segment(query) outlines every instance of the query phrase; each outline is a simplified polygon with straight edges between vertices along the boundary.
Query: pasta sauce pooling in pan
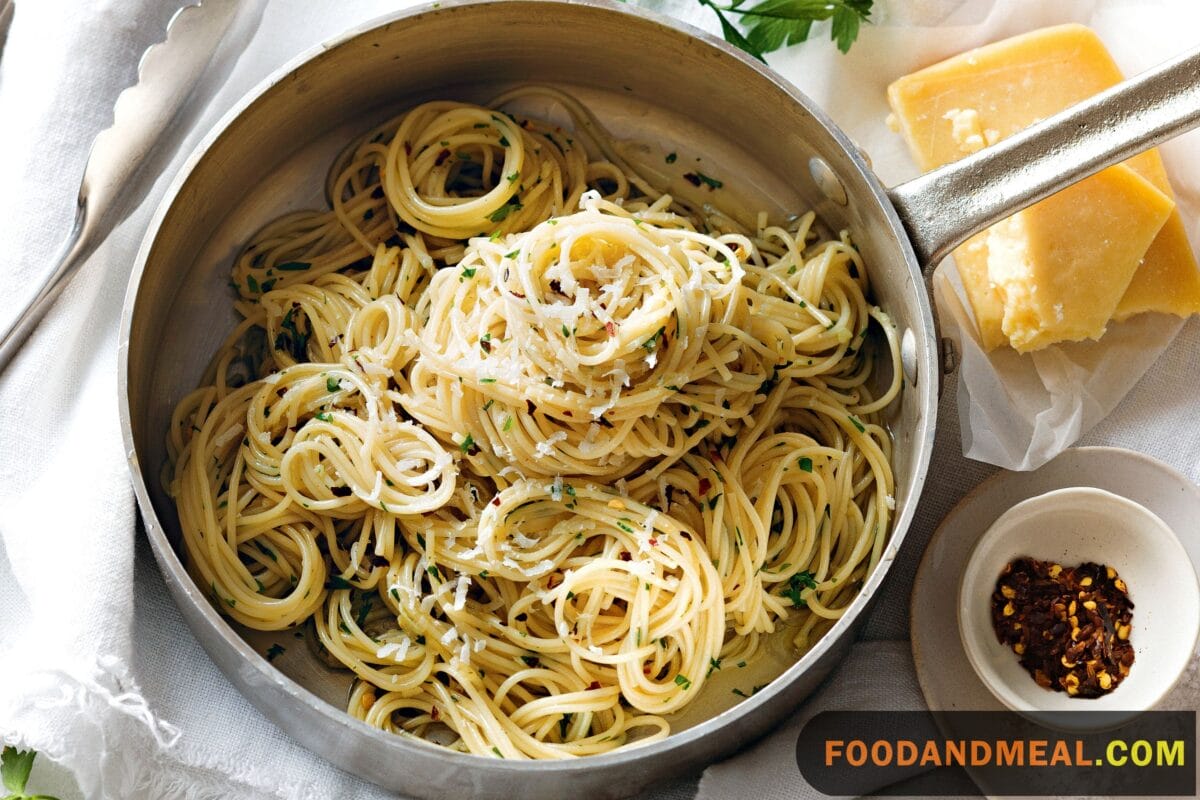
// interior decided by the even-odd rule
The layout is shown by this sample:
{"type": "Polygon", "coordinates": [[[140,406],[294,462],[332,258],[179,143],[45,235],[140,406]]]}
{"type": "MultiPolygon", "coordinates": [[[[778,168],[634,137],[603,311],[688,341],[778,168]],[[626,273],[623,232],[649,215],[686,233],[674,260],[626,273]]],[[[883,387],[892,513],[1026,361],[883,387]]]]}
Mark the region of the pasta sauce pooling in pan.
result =
{"type": "Polygon", "coordinates": [[[711,207],[662,194],[621,157],[597,121],[573,97],[532,86],[499,98],[488,108],[452,102],[425,103],[365,134],[336,159],[326,184],[329,210],[289,214],[262,228],[237,259],[231,276],[241,317],[201,383],[176,409],[169,438],[168,485],[177,507],[191,574],[223,613],[251,629],[280,630],[308,624],[328,659],[356,674],[348,711],[369,724],[473,753],[508,758],[556,758],[599,753],[668,735],[667,716],[696,699],[712,672],[744,668],[781,627],[802,652],[838,619],[880,559],[894,506],[891,443],[880,414],[899,393],[898,342],[891,319],[871,302],[868,271],[847,235],[823,237],[810,211],[777,226],[762,215],[752,231],[711,207]],[[524,95],[550,96],[574,118],[573,132],[498,110],[524,95]]]}

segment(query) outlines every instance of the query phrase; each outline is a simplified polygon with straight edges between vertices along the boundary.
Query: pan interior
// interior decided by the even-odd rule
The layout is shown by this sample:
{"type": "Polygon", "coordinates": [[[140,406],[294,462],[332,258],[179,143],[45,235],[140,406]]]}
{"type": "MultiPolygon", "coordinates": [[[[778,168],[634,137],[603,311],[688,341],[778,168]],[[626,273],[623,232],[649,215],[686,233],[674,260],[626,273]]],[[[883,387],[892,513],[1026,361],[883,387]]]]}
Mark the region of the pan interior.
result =
{"type": "MultiPolygon", "coordinates": [[[[877,302],[891,314],[900,330],[915,329],[919,363],[930,364],[928,311],[894,228],[878,203],[877,189],[827,128],[755,69],[683,34],[645,20],[586,5],[559,6],[548,16],[542,2],[487,3],[488,24],[467,24],[461,18],[472,6],[451,6],[357,35],[317,56],[274,84],[214,138],[174,196],[148,249],[130,323],[128,361],[129,416],[138,464],[153,507],[143,511],[156,518],[182,559],[174,507],[161,488],[160,471],[166,457],[163,441],[174,405],[197,385],[212,354],[236,322],[227,281],[232,259],[257,228],[286,211],[324,206],[324,176],[336,153],[359,132],[420,101],[437,98],[483,103],[514,85],[536,83],[559,87],[583,101],[611,132],[651,163],[668,153],[726,184],[713,200],[729,211],[766,212],[775,220],[813,208],[830,231],[849,229],[870,267],[877,302]],[[809,160],[820,155],[841,179],[851,202],[843,206],[827,200],[810,177],[809,160]],[[570,25],[554,18],[559,13],[572,17],[570,25]]],[[[754,668],[712,676],[712,686],[671,723],[677,732],[705,721],[738,702],[734,687],[746,693],[784,672],[796,659],[784,637],[778,637],[754,668]]],[[[289,633],[266,634],[238,628],[236,632],[262,654],[275,641],[288,647],[275,666],[334,707],[344,709],[351,673],[332,669],[289,633]]],[[[923,466],[924,417],[933,389],[908,384],[889,421],[896,439],[897,516],[901,519],[923,466]]],[[[550,103],[520,108],[534,116],[565,119],[550,103]]]]}

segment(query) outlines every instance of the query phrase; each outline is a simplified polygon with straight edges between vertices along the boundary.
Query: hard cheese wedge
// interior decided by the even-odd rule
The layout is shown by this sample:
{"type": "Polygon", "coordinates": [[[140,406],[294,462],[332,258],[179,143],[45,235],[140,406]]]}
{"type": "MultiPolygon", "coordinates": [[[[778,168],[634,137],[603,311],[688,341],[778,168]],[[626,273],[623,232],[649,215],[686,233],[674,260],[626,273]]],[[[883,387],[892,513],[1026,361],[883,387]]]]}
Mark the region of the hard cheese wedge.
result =
{"type": "MultiPolygon", "coordinates": [[[[920,167],[929,170],[972,153],[1119,82],[1123,77],[1098,38],[1086,26],[1066,25],[1037,31],[968,52],[898,80],[889,89],[889,99],[903,133],[920,167]]],[[[1077,236],[1084,249],[1074,260],[1076,268],[1087,270],[1077,280],[1100,283],[1106,309],[1110,293],[1118,295],[1110,315],[1119,319],[1148,310],[1184,315],[1200,312],[1200,274],[1177,212],[1173,212],[1145,253],[1130,254],[1128,246],[1119,254],[1098,252],[1096,244],[1106,238],[1106,231],[1093,230],[1093,237],[1077,236]],[[1120,275],[1133,275],[1127,287],[1120,287],[1120,275]],[[1123,259],[1135,260],[1132,268],[1123,259]]],[[[989,350],[1008,341],[1003,329],[1006,299],[989,274],[989,264],[1003,267],[990,252],[991,230],[970,239],[953,254],[981,331],[982,342],[989,350]]],[[[1023,212],[1025,220],[1007,233],[1057,227],[1078,233],[1083,225],[1102,223],[1105,217],[1089,204],[1069,205],[1059,202],[1056,219],[1039,220],[1036,215],[1049,213],[1049,205],[1039,204],[1023,212]]],[[[1093,193],[1136,210],[1142,206],[1139,183],[1110,177],[1102,189],[1099,175],[1083,182],[1073,195],[1077,201],[1093,193]]],[[[1133,169],[1168,198],[1172,193],[1158,152],[1152,150],[1128,161],[1118,169],[1133,169]]],[[[1146,191],[1150,207],[1160,205],[1154,194],[1146,191]]],[[[1045,257],[1043,253],[1025,248],[1032,258],[1045,257]]],[[[1032,337],[1043,347],[1050,337],[1032,337]]],[[[1103,333],[1103,323],[1086,338],[1103,333]]],[[[1142,214],[1144,225],[1154,217],[1142,214]]]]}
{"type": "Polygon", "coordinates": [[[1057,342],[1099,338],[1145,254],[1174,207],[1174,202],[1133,170],[1119,166],[1100,172],[1087,181],[1068,188],[994,226],[989,232],[987,265],[988,279],[1004,298],[1002,330],[1011,345],[1020,352],[1036,350],[1057,342]]]}

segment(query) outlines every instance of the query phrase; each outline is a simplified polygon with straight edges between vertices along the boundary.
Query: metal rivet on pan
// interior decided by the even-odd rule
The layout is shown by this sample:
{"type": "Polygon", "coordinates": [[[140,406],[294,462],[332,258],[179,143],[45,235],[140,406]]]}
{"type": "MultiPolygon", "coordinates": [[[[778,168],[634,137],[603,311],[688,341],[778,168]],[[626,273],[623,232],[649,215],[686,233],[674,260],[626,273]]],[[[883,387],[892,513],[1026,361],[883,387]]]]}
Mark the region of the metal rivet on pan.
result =
{"type": "Polygon", "coordinates": [[[810,174],[820,191],[830,200],[839,205],[846,205],[848,201],[847,195],[843,185],[826,161],[818,157],[812,157],[809,162],[810,174]]]}
{"type": "Polygon", "coordinates": [[[958,354],[954,342],[950,338],[942,337],[940,341],[942,371],[944,375],[949,375],[956,370],[958,363],[958,354]]]}
{"type": "Polygon", "coordinates": [[[912,329],[905,329],[901,337],[900,354],[901,367],[904,377],[910,385],[915,385],[917,376],[917,350],[916,337],[912,329]]]}

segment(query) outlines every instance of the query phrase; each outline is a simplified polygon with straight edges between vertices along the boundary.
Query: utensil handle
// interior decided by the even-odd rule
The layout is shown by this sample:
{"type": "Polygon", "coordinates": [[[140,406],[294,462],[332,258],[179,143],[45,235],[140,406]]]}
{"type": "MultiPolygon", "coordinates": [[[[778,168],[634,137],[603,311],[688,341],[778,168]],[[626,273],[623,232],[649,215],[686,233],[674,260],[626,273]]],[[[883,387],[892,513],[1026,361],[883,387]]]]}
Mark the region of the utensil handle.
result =
{"type": "Polygon", "coordinates": [[[1200,125],[1200,48],[1160,65],[976,153],[887,190],[890,198],[907,231],[922,267],[933,267],[967,238],[1090,175],[1200,125]]]}
{"type": "Polygon", "coordinates": [[[95,248],[95,238],[90,232],[92,228],[88,223],[87,202],[81,197],[77,205],[74,223],[70,234],[60,249],[54,269],[46,279],[35,296],[21,309],[0,338],[0,372],[4,371],[70,279],[95,248]]]}
{"type": "Polygon", "coordinates": [[[60,250],[55,266],[33,299],[21,310],[0,338],[0,373],[4,370],[70,279],[105,236],[143,196],[136,181],[142,171],[211,62],[218,47],[241,10],[252,20],[256,8],[243,0],[204,0],[179,8],[168,23],[165,40],[147,48],[138,65],[138,82],[122,91],[115,102],[113,125],[97,134],[88,157],[81,184],[73,229],[60,250]]]}

